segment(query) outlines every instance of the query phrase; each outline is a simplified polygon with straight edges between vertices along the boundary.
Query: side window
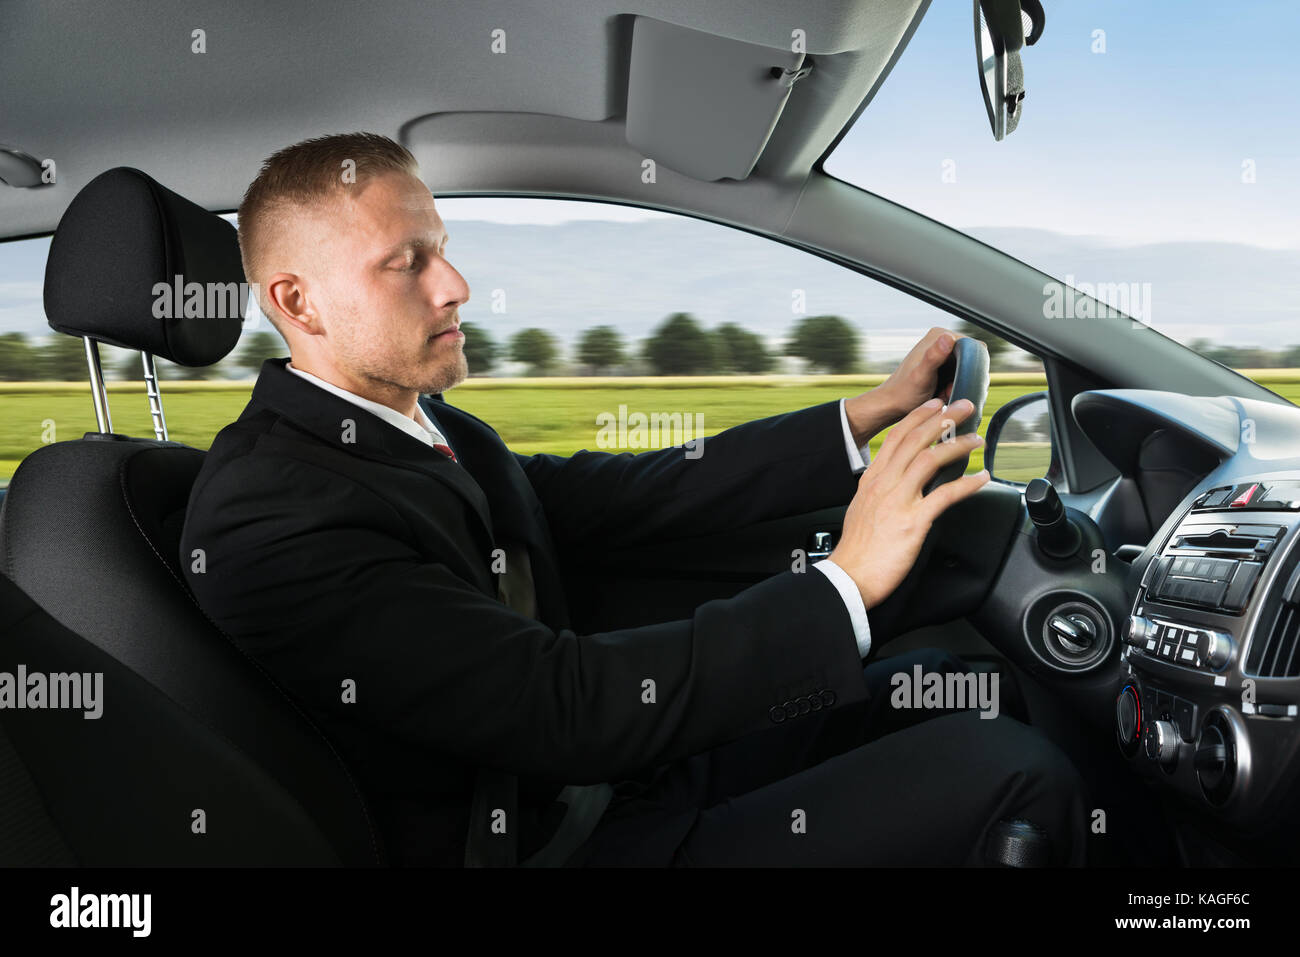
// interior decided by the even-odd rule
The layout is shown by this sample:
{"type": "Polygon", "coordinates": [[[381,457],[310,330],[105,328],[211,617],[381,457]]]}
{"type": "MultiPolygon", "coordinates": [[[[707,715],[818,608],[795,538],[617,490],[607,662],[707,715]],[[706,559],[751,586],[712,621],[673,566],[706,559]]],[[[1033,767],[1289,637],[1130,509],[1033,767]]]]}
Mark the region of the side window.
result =
{"type": "MultiPolygon", "coordinates": [[[[737,230],[685,217],[607,204],[535,199],[443,197],[436,201],[451,238],[446,257],[468,282],[472,298],[460,311],[471,377],[448,398],[495,425],[516,451],[567,454],[585,448],[627,452],[686,444],[745,421],[855,394],[883,381],[926,330],[938,324],[984,338],[991,350],[993,381],[981,431],[1000,404],[1045,387],[1041,364],[1033,357],[900,291],[799,250],[737,230]]],[[[0,483],[6,482],[22,458],[42,444],[76,438],[95,427],[81,342],[48,329],[41,302],[48,238],[0,243],[0,388],[5,406],[0,428],[0,483]]],[[[231,355],[211,368],[189,369],[158,361],[170,437],[206,449],[217,431],[240,415],[264,358],[289,354],[286,345],[267,320],[253,318],[231,355]]],[[[137,353],[101,345],[115,429],[135,435],[152,434],[137,353]]],[[[982,454],[975,454],[970,469],[983,468],[982,454]]]]}
{"type": "MultiPolygon", "coordinates": [[[[507,443],[520,452],[570,453],[583,448],[634,451],[680,444],[701,429],[706,436],[741,422],[854,394],[881,383],[926,331],[936,324],[977,336],[989,345],[994,377],[983,423],[1004,401],[1047,388],[1038,359],[914,297],[810,254],[745,232],[685,217],[602,204],[526,199],[442,198],[436,201],[451,238],[447,258],[470,284],[471,300],[461,311],[471,378],[448,399],[497,425],[507,443]]],[[[982,454],[975,454],[969,469],[983,468],[982,454]]]]}

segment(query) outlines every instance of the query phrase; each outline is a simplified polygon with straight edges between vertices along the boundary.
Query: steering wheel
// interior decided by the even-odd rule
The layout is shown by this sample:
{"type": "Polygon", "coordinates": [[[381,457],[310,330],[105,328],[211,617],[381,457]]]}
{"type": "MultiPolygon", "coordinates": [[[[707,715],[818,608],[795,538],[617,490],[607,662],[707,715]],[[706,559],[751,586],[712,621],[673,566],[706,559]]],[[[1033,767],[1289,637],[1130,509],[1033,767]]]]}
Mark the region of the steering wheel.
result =
{"type": "MultiPolygon", "coordinates": [[[[939,370],[936,397],[942,398],[950,382],[952,387],[951,394],[947,401],[948,406],[963,398],[972,402],[974,408],[971,414],[956,426],[955,437],[977,431],[989,388],[989,354],[984,343],[972,337],[957,338],[950,356],[939,370]]],[[[962,476],[969,465],[969,454],[940,469],[923,491],[925,495],[939,486],[962,476]]]]}

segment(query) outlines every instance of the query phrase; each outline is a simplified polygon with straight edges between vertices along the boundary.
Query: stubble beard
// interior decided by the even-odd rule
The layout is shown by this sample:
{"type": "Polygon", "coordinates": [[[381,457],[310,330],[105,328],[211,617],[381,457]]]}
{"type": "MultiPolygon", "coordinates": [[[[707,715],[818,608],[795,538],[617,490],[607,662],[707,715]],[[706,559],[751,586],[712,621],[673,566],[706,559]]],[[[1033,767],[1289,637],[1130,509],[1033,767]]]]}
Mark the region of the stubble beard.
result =
{"type": "Polygon", "coordinates": [[[462,383],[468,377],[468,365],[464,354],[463,341],[453,344],[454,354],[428,381],[414,387],[420,394],[440,394],[449,390],[462,383]]]}
{"type": "Polygon", "coordinates": [[[436,369],[430,370],[411,368],[397,370],[380,368],[372,362],[363,361],[355,366],[358,373],[373,382],[423,394],[435,395],[448,391],[465,380],[468,375],[467,361],[461,346],[458,342],[453,347],[455,351],[453,356],[444,357],[436,369]]]}
{"type": "MultiPolygon", "coordinates": [[[[354,374],[384,386],[414,391],[420,394],[440,394],[462,383],[468,376],[468,364],[464,352],[464,339],[434,348],[439,363],[432,371],[423,367],[424,354],[419,355],[414,363],[408,356],[397,357],[403,364],[395,368],[392,358],[366,346],[368,337],[350,339],[345,345],[348,363],[354,374]]],[[[353,330],[360,329],[359,310],[350,307],[347,328],[353,330]]]]}

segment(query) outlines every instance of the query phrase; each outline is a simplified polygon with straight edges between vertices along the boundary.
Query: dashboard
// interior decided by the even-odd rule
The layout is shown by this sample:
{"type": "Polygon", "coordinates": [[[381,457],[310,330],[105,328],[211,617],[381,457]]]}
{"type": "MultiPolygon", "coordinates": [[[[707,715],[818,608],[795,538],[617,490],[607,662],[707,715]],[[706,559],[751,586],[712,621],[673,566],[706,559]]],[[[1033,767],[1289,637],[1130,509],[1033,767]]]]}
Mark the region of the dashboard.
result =
{"type": "Polygon", "coordinates": [[[1295,786],[1300,742],[1300,408],[1232,397],[1205,398],[1138,390],[1104,390],[1076,395],[1072,408],[1079,426],[1142,498],[1142,509],[1127,508],[1127,519],[1103,513],[1124,507],[1100,500],[1092,511],[1100,525],[1148,522],[1157,529],[1129,567],[1125,589],[1131,598],[1127,622],[1120,622],[1120,666],[1114,692],[1114,734],[1121,753],[1137,772],[1202,812],[1246,831],[1281,817],[1295,786]]]}

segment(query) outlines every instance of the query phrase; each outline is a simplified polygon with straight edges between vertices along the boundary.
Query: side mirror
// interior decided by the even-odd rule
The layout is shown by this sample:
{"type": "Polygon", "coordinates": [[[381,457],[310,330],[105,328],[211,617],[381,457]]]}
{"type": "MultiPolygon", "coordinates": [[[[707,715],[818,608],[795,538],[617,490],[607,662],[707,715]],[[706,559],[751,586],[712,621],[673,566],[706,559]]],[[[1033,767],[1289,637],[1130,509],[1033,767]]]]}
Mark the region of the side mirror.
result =
{"type": "Polygon", "coordinates": [[[1024,485],[1033,479],[1045,477],[1052,481],[1057,467],[1048,393],[1041,391],[1021,396],[1001,406],[991,418],[986,433],[984,463],[992,479],[1015,485],[1024,485]]]}

